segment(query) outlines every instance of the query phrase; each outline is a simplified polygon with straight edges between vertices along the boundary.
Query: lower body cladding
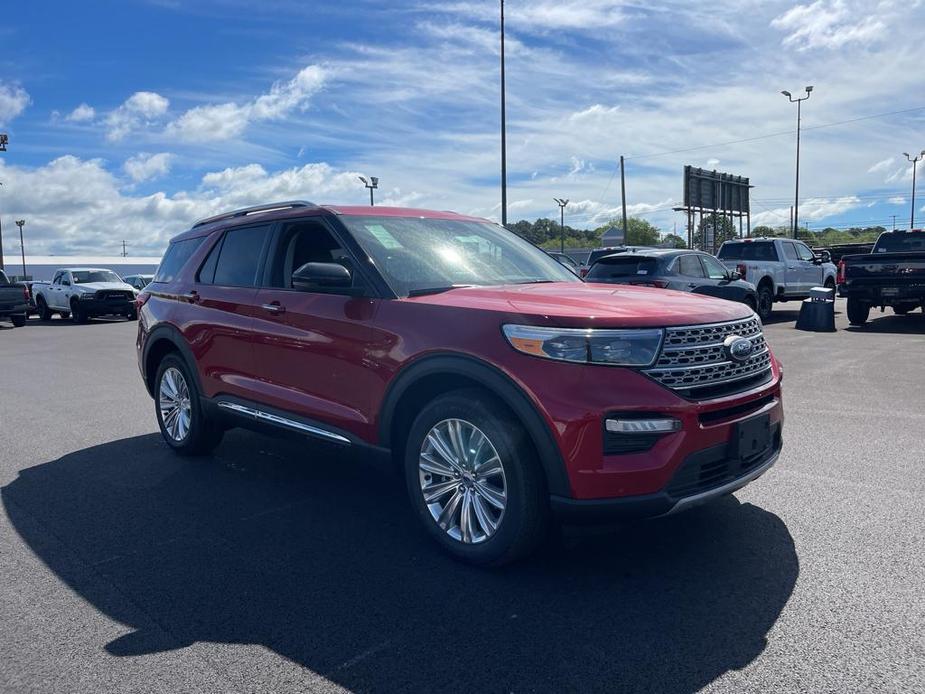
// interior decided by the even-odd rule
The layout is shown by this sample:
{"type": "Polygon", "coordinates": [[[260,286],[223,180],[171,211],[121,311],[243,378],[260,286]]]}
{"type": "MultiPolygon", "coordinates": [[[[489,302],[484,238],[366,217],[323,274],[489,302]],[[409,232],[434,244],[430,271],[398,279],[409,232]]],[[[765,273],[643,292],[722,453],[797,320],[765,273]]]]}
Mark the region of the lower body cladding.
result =
{"type": "Polygon", "coordinates": [[[92,317],[112,315],[121,315],[127,317],[133,315],[136,309],[134,301],[119,300],[93,299],[95,300],[82,300],[77,304],[82,314],[87,317],[92,317]]]}

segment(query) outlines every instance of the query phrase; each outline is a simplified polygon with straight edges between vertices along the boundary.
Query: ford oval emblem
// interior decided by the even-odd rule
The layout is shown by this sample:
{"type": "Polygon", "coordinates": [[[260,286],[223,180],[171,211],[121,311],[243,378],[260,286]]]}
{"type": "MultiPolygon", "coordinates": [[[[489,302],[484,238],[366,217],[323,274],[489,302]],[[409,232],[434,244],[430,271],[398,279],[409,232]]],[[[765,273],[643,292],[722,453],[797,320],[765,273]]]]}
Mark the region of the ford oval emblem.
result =
{"type": "Polygon", "coordinates": [[[724,351],[727,357],[733,361],[741,363],[747,361],[752,355],[755,349],[754,345],[750,339],[736,335],[730,335],[724,341],[724,351]]]}

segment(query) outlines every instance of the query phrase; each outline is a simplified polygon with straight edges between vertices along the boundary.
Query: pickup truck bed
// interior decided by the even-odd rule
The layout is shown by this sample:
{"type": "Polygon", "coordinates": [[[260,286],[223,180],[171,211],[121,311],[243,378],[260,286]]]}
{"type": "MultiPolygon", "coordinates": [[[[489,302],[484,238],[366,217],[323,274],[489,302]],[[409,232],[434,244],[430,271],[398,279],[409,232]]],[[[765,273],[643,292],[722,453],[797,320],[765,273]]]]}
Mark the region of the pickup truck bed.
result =
{"type": "Polygon", "coordinates": [[[838,294],[848,299],[847,311],[849,320],[854,325],[865,324],[872,306],[892,307],[896,313],[904,314],[918,307],[925,309],[925,231],[909,231],[887,232],[881,235],[870,254],[844,256],[839,264],[838,283],[838,294]]]}

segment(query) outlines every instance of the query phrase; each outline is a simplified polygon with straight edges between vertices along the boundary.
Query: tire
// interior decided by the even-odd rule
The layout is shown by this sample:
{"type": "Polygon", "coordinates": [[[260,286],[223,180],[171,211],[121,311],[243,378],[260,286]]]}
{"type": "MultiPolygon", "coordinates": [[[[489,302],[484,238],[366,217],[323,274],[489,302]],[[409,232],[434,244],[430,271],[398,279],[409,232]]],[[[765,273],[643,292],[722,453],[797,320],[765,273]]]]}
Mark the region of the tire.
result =
{"type": "Polygon", "coordinates": [[[10,316],[11,321],[14,327],[25,327],[27,320],[27,314],[22,314],[20,315],[14,315],[10,316]]]}
{"type": "Polygon", "coordinates": [[[133,310],[127,314],[126,315],[127,320],[131,321],[135,321],[139,318],[138,317],[137,311],[133,310]]]}
{"type": "Polygon", "coordinates": [[[830,277],[825,280],[824,284],[824,288],[829,289],[835,289],[836,285],[834,279],[830,277]]]}
{"type": "Polygon", "coordinates": [[[549,522],[548,496],[544,478],[528,435],[512,413],[487,392],[479,389],[463,389],[443,394],[424,406],[410,428],[404,449],[404,470],[411,504],[428,532],[444,549],[457,558],[475,565],[503,565],[529,554],[545,538],[549,522]],[[474,446],[479,448],[475,458],[459,466],[455,451],[464,450],[471,454],[474,446]],[[453,445],[453,432],[459,432],[466,445],[453,445]],[[425,500],[425,489],[433,494],[430,505],[425,500]],[[495,458],[499,464],[486,467],[495,458]],[[470,523],[464,523],[464,510],[470,523]]]}
{"type": "Polygon", "coordinates": [[[40,320],[45,321],[50,321],[52,318],[52,313],[43,297],[39,296],[36,302],[40,320]]]}
{"type": "Polygon", "coordinates": [[[82,324],[87,322],[88,318],[84,312],[80,308],[77,301],[71,301],[70,307],[71,305],[70,317],[72,321],[77,324],[82,324]]]}
{"type": "Polygon", "coordinates": [[[177,453],[185,456],[204,455],[210,453],[221,441],[224,431],[219,424],[208,416],[202,406],[195,382],[185,361],[175,353],[170,353],[162,360],[158,367],[155,383],[154,397],[156,416],[161,433],[166,443],[177,453]]]}
{"type": "Polygon", "coordinates": [[[916,308],[914,305],[900,305],[898,306],[894,306],[892,307],[895,314],[900,315],[905,315],[907,314],[916,308]]]}
{"type": "Polygon", "coordinates": [[[749,307],[752,311],[757,313],[757,308],[756,301],[752,296],[747,296],[742,302],[749,307]]]}
{"type": "Polygon", "coordinates": [[[762,284],[757,288],[758,304],[756,311],[759,317],[763,322],[770,318],[773,308],[773,292],[770,284],[762,284]]]}
{"type": "Polygon", "coordinates": [[[850,324],[859,326],[865,324],[868,319],[870,311],[870,305],[862,302],[858,299],[849,297],[847,303],[847,315],[850,324]]]}

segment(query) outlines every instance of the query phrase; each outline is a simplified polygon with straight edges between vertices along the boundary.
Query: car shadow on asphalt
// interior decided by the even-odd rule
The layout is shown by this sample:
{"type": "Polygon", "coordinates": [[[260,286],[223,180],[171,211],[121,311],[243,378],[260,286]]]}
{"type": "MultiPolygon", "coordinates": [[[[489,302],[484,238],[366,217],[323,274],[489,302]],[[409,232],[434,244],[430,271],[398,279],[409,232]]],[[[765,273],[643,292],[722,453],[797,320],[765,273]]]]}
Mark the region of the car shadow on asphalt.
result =
{"type": "Polygon", "coordinates": [[[867,333],[885,333],[898,334],[925,335],[925,315],[918,310],[907,315],[898,315],[891,312],[880,313],[872,311],[869,319],[863,326],[849,326],[845,329],[850,332],[867,333]]]}
{"type": "Polygon", "coordinates": [[[2,490],[3,507],[22,538],[43,562],[94,608],[126,625],[128,633],[101,647],[116,657],[167,651],[202,641],[263,646],[351,690],[422,691],[613,691],[694,692],[728,671],[745,667],[763,652],[770,631],[794,589],[800,568],[793,540],[784,522],[772,513],[729,497],[681,515],[602,531],[567,529],[528,561],[494,570],[471,568],[444,556],[417,525],[396,476],[365,456],[318,444],[280,440],[233,430],[212,458],[180,459],[152,434],[95,446],[25,470],[2,490]]]}

